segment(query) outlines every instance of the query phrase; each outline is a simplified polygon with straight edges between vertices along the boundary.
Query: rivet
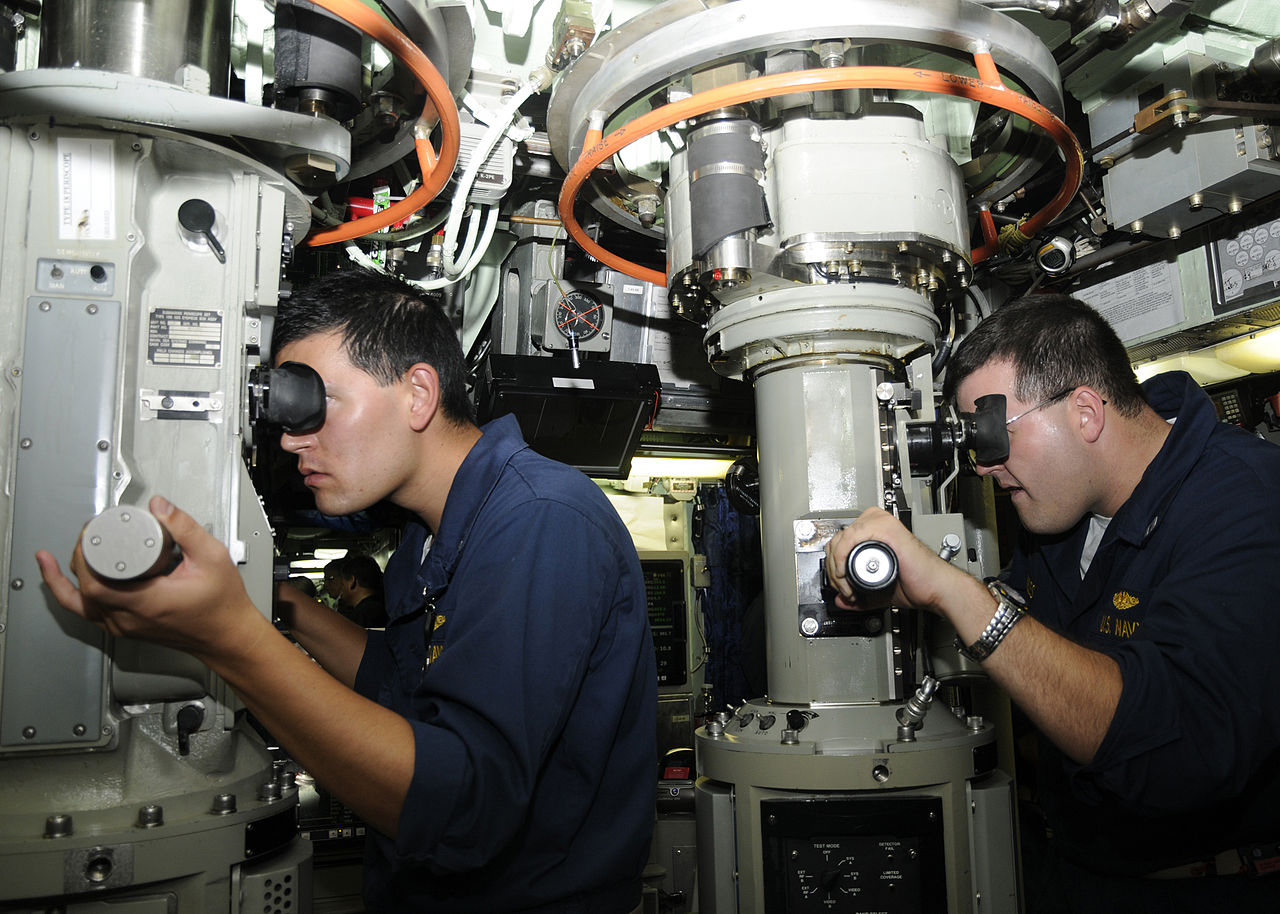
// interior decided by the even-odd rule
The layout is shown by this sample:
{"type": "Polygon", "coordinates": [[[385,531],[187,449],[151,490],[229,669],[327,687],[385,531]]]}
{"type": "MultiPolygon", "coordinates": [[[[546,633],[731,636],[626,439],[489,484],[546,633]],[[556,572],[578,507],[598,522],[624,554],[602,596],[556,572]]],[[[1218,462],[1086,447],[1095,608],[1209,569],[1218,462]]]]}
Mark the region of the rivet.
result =
{"type": "Polygon", "coordinates": [[[30,449],[33,443],[31,438],[23,438],[19,443],[20,448],[25,449],[30,449]]]}
{"type": "Polygon", "coordinates": [[[24,580],[20,578],[16,578],[11,581],[10,587],[15,591],[23,589],[24,585],[24,580]]]}

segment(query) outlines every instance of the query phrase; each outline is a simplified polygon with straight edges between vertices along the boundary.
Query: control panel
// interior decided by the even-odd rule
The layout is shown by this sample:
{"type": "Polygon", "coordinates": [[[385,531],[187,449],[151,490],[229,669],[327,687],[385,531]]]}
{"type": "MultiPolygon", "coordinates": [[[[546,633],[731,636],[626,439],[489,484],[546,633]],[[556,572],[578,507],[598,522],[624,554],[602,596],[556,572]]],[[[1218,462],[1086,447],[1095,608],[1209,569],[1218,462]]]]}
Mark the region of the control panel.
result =
{"type": "Polygon", "coordinates": [[[938,797],[818,797],[799,799],[777,799],[761,801],[762,836],[765,849],[764,881],[767,910],[779,914],[807,914],[811,912],[838,912],[844,914],[933,914],[947,910],[942,803],[938,797]]]}
{"type": "Polygon", "coordinates": [[[688,580],[685,561],[679,559],[646,559],[641,562],[645,583],[649,617],[655,650],[659,686],[677,686],[685,684],[688,678],[687,651],[688,632],[687,619],[688,580]]]}

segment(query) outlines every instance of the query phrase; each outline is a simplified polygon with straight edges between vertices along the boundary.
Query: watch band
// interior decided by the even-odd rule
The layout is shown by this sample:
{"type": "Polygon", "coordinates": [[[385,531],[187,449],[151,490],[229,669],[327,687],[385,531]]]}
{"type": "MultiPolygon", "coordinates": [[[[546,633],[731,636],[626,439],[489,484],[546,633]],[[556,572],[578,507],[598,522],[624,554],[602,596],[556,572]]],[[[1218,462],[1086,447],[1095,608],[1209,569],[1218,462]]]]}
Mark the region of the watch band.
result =
{"type": "Polygon", "coordinates": [[[972,645],[965,646],[957,636],[955,646],[962,655],[975,662],[980,662],[986,659],[995,651],[1017,622],[1025,615],[1027,608],[1026,602],[1021,596],[998,580],[987,581],[987,589],[998,602],[994,615],[979,637],[972,645]]]}

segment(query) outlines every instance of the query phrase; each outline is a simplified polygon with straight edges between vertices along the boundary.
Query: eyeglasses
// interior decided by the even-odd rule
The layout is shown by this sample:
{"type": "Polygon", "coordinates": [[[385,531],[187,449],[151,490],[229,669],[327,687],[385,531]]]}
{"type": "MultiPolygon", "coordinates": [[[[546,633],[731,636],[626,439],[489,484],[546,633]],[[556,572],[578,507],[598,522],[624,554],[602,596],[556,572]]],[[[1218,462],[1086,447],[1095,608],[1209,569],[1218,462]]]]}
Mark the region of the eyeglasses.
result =
{"type": "Polygon", "coordinates": [[[969,460],[971,467],[998,465],[1009,458],[1009,441],[1008,428],[1026,415],[1064,399],[1078,387],[1072,386],[1051,395],[1011,418],[1005,418],[1007,400],[1004,394],[991,394],[976,398],[974,413],[958,413],[965,426],[965,438],[969,460]]]}
{"type": "Polygon", "coordinates": [[[1040,401],[1034,405],[1015,416],[1005,420],[1005,426],[1008,427],[1025,416],[1033,412],[1063,399],[1075,390],[1074,385],[1040,401]]]}

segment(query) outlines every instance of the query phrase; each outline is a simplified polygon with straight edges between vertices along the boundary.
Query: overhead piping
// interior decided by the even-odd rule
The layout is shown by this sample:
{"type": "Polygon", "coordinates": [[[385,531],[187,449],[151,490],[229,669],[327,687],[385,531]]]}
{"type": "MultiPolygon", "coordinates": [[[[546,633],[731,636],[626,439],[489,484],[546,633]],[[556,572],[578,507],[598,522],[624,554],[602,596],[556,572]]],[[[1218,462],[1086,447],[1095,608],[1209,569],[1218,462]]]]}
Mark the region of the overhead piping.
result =
{"type": "Polygon", "coordinates": [[[316,4],[364,32],[407,66],[428,93],[423,109],[414,128],[415,146],[422,174],[422,183],[408,196],[386,209],[310,235],[305,243],[314,246],[337,243],[366,235],[406,219],[433,200],[451,178],[460,151],[460,132],[458,110],[446,81],[427,57],[404,33],[357,0],[313,0],[316,4]],[[441,149],[438,155],[429,141],[433,120],[438,117],[442,132],[441,149]]]}
{"type": "MultiPolygon", "coordinates": [[[[656,131],[713,110],[795,92],[847,89],[896,89],[952,95],[989,103],[1021,116],[1044,129],[1064,153],[1066,171],[1061,188],[1049,203],[1020,227],[1024,234],[1031,237],[1065,209],[1078,189],[1083,173],[1083,152],[1077,139],[1063,121],[1033,99],[1003,85],[991,55],[984,51],[973,54],[979,78],[929,70],[872,66],[827,68],[772,74],[705,90],[647,113],[602,136],[603,113],[594,117],[586,133],[581,154],[569,172],[559,195],[558,207],[565,230],[583,250],[603,264],[632,277],[663,286],[667,275],[613,254],[589,237],[575,218],[574,209],[578,193],[594,169],[632,143],[656,131]]],[[[979,212],[979,221],[985,243],[970,253],[975,264],[999,250],[990,212],[979,212]]]]}

